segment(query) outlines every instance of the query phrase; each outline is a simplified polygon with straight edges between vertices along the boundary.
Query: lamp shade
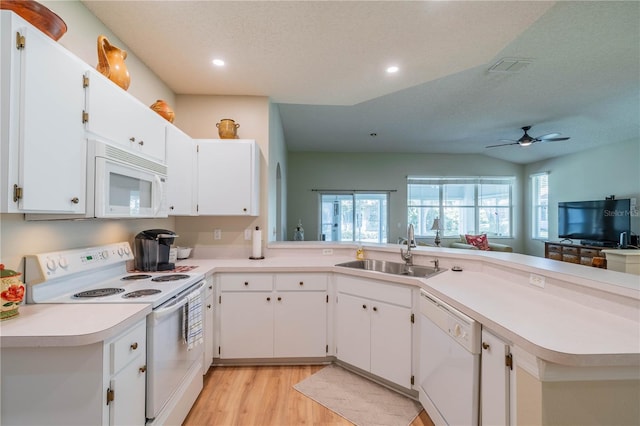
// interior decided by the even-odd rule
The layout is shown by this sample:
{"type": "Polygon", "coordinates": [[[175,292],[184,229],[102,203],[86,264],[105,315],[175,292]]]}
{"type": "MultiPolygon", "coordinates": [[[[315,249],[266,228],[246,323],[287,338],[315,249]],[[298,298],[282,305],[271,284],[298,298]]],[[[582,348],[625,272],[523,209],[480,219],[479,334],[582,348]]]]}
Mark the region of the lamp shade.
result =
{"type": "Polygon", "coordinates": [[[435,218],[432,225],[431,230],[438,230],[440,229],[439,218],[435,218]]]}

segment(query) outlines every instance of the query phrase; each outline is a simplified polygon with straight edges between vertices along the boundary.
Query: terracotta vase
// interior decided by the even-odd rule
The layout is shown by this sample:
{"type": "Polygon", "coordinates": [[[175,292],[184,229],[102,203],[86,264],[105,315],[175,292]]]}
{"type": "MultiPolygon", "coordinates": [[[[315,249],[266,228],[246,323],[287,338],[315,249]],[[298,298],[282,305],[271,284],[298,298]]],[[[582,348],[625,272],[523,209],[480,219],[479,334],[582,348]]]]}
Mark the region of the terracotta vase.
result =
{"type": "Polygon", "coordinates": [[[130,76],[125,64],[125,60],[127,56],[127,52],[115,46],[111,45],[106,37],[100,34],[97,41],[98,63],[96,69],[112,81],[125,90],[128,89],[130,82],[130,76]]]}
{"type": "Polygon", "coordinates": [[[0,264],[0,270],[1,274],[0,281],[0,320],[4,320],[15,317],[19,314],[18,310],[19,306],[23,299],[25,294],[25,287],[20,278],[22,274],[15,271],[4,269],[4,265],[0,264]]]}
{"type": "Polygon", "coordinates": [[[149,107],[172,124],[175,118],[175,114],[171,107],[163,100],[158,100],[149,107]]]}
{"type": "Polygon", "coordinates": [[[236,123],[233,119],[221,119],[219,123],[215,124],[218,129],[219,138],[223,139],[233,139],[237,138],[237,129],[241,125],[236,123]]]}
{"type": "Polygon", "coordinates": [[[46,7],[36,1],[28,0],[2,0],[0,3],[0,9],[13,11],[27,21],[51,38],[56,41],[60,39],[67,31],[67,25],[59,16],[46,7]]]}

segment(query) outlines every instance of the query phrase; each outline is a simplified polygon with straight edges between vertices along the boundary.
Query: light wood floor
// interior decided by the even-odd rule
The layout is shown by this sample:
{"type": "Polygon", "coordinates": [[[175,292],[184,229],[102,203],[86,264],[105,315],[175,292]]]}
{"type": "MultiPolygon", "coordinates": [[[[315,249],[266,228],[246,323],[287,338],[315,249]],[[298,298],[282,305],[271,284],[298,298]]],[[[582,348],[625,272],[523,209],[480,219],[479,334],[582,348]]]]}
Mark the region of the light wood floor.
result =
{"type": "MultiPolygon", "coordinates": [[[[183,424],[185,426],[290,426],[295,425],[348,426],[353,424],[295,390],[292,386],[325,366],[317,366],[271,366],[249,367],[212,367],[204,378],[204,388],[183,424]]],[[[410,426],[434,426],[424,409],[410,426]]]]}

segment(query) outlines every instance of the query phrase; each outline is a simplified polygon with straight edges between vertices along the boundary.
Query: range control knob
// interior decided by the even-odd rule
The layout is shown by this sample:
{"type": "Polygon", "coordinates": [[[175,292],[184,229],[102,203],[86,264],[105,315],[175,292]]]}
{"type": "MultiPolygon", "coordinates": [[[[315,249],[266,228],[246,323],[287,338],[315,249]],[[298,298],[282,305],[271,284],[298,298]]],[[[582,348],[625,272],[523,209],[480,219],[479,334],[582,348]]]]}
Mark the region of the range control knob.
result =
{"type": "Polygon", "coordinates": [[[125,252],[123,247],[119,247],[117,251],[119,256],[124,256],[125,252]]]}
{"type": "Polygon", "coordinates": [[[108,259],[109,257],[109,252],[106,250],[105,250],[101,252],[102,258],[104,259],[108,259]]]}
{"type": "Polygon", "coordinates": [[[130,249],[128,245],[125,245],[124,248],[124,253],[127,255],[131,254],[130,253],[130,249]]]}
{"type": "Polygon", "coordinates": [[[64,257],[62,257],[58,260],[58,264],[61,268],[65,269],[68,268],[69,264],[68,260],[64,257]]]}
{"type": "Polygon", "coordinates": [[[460,337],[462,333],[462,330],[460,325],[456,323],[453,329],[453,333],[454,337],[460,337]]]}
{"type": "Polygon", "coordinates": [[[54,259],[48,259],[46,263],[47,270],[54,271],[57,269],[57,265],[54,259]]]}

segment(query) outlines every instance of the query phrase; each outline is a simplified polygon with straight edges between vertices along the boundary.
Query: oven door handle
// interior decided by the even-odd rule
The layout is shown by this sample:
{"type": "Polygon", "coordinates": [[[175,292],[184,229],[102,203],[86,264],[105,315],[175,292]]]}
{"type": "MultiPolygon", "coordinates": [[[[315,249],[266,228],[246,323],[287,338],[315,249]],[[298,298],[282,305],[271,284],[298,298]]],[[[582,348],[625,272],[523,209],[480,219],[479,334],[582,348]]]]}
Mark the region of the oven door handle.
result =
{"type": "Polygon", "coordinates": [[[164,317],[170,315],[181,308],[186,305],[188,300],[187,295],[194,291],[194,290],[201,291],[204,286],[204,281],[197,285],[188,290],[187,289],[188,293],[183,295],[179,298],[165,307],[152,311],[151,316],[157,321],[164,317]],[[197,286],[197,289],[193,288],[197,286]]]}

